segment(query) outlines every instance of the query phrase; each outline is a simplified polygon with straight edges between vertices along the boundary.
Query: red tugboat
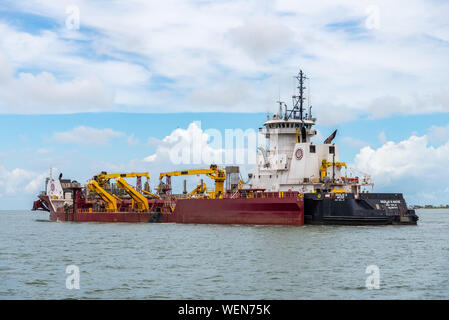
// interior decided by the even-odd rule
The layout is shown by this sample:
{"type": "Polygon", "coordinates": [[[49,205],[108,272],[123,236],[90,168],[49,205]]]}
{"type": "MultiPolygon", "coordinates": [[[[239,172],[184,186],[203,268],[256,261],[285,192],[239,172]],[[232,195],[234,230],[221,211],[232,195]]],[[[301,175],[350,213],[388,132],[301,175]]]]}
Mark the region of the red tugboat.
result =
{"type": "Polygon", "coordinates": [[[98,222],[145,222],[215,224],[287,225],[304,225],[304,202],[302,196],[299,192],[264,192],[260,189],[237,189],[239,180],[232,184],[233,190],[224,192],[223,186],[226,179],[225,170],[213,165],[208,169],[202,169],[161,173],[161,179],[166,176],[166,183],[160,182],[159,196],[148,191],[148,183],[145,184],[145,189],[141,189],[141,176],[149,177],[148,173],[107,174],[103,172],[96,176],[84,187],[75,181],[60,179],[47,178],[46,191],[41,193],[38,200],[34,202],[33,210],[42,210],[50,212],[50,221],[98,222]],[[205,174],[215,180],[215,190],[209,193],[203,183],[191,192],[176,195],[171,193],[171,176],[205,174]],[[137,177],[137,188],[133,187],[126,182],[126,177],[137,177]],[[110,183],[110,179],[116,179],[115,185],[110,183]]]}

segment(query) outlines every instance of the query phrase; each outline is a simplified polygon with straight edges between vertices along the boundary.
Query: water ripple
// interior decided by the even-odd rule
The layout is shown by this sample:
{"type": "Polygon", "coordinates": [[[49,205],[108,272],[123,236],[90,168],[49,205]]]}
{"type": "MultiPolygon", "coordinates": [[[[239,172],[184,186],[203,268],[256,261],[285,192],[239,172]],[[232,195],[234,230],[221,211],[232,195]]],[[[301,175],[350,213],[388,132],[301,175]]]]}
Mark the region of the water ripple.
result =
{"type": "Polygon", "coordinates": [[[47,223],[47,214],[24,211],[0,211],[0,296],[5,299],[264,299],[449,299],[449,211],[428,210],[419,212],[420,222],[418,226],[353,227],[341,226],[309,226],[299,227],[187,225],[163,224],[47,223]],[[80,290],[66,290],[66,266],[74,264],[80,268],[80,290]],[[368,265],[377,265],[380,270],[380,290],[368,290],[365,286],[367,275],[365,271],[368,265]]]}

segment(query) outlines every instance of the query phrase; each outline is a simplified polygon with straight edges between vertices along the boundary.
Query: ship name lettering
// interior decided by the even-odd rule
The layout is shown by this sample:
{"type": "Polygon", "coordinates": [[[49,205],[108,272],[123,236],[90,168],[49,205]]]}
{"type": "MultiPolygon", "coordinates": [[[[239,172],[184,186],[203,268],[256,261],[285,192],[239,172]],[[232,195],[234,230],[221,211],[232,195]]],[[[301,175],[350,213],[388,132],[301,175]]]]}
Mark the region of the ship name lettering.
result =
{"type": "Polygon", "coordinates": [[[380,200],[380,203],[386,205],[384,206],[388,209],[397,209],[399,205],[402,202],[399,200],[380,200]]]}

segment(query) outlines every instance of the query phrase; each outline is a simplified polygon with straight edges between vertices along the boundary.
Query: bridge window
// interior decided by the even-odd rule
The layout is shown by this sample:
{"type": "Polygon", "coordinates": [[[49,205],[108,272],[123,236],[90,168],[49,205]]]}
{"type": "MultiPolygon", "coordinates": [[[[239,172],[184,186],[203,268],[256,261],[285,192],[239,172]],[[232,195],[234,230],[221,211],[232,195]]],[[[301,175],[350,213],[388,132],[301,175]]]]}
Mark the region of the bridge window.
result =
{"type": "Polygon", "coordinates": [[[310,153],[316,153],[316,146],[314,145],[310,145],[310,150],[309,148],[310,153]]]}
{"type": "Polygon", "coordinates": [[[334,154],[335,152],[335,147],[333,146],[329,146],[329,152],[330,154],[334,154]]]}

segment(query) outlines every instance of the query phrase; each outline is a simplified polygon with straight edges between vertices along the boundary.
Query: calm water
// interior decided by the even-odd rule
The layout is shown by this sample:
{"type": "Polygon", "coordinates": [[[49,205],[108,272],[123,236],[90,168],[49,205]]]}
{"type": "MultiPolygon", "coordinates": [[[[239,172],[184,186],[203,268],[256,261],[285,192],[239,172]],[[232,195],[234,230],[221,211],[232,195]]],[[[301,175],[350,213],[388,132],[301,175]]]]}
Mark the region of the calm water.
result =
{"type": "Polygon", "coordinates": [[[286,227],[151,224],[62,223],[48,221],[48,214],[25,211],[0,211],[0,299],[64,299],[71,298],[94,299],[172,299],[176,298],[211,299],[434,299],[449,299],[449,210],[421,210],[419,226],[346,227],[342,226],[320,226],[286,227]],[[80,290],[66,290],[66,266],[73,264],[80,268],[80,290]],[[377,265],[380,269],[380,290],[368,290],[365,286],[367,265],[377,265]]]}

